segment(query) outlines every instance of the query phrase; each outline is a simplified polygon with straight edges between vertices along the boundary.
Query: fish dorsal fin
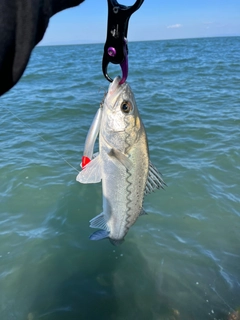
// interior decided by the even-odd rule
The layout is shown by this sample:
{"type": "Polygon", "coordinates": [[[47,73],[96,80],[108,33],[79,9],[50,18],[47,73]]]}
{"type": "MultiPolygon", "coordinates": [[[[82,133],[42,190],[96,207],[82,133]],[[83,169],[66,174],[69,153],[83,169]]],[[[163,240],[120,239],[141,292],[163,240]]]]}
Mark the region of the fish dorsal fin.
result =
{"type": "Polygon", "coordinates": [[[84,184],[93,183],[97,183],[101,181],[102,177],[101,169],[100,156],[98,156],[92,160],[91,161],[91,162],[87,164],[84,168],[78,175],[76,179],[79,182],[84,184]]]}
{"type": "Polygon", "coordinates": [[[90,227],[93,228],[102,229],[108,231],[109,231],[109,229],[107,225],[104,217],[104,213],[102,213],[98,215],[89,221],[90,223],[90,227]]]}
{"type": "Polygon", "coordinates": [[[128,155],[126,155],[120,151],[116,149],[112,148],[109,152],[108,155],[112,158],[118,160],[118,162],[120,162],[126,169],[130,170],[132,168],[133,164],[131,160],[126,156],[128,155]]]}
{"type": "Polygon", "coordinates": [[[164,184],[166,187],[166,185],[161,176],[161,174],[150,161],[149,164],[149,169],[148,178],[146,183],[145,194],[146,195],[152,192],[156,189],[162,188],[163,190],[164,188],[164,184]]]}

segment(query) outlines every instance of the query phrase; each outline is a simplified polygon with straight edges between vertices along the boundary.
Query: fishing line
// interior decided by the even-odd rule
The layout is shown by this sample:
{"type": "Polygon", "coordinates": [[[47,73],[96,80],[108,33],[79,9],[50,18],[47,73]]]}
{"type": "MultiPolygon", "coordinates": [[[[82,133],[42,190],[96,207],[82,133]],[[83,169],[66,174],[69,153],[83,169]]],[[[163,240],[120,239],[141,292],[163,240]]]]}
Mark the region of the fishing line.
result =
{"type": "Polygon", "coordinates": [[[11,115],[19,121],[30,129],[32,133],[33,134],[35,135],[46,143],[48,147],[52,149],[61,159],[73,169],[77,171],[79,173],[80,171],[68,162],[57,150],[50,145],[48,141],[47,141],[39,134],[33,131],[33,130],[29,124],[25,122],[15,114],[9,109],[3,106],[2,107],[2,108],[9,112],[11,115]]]}

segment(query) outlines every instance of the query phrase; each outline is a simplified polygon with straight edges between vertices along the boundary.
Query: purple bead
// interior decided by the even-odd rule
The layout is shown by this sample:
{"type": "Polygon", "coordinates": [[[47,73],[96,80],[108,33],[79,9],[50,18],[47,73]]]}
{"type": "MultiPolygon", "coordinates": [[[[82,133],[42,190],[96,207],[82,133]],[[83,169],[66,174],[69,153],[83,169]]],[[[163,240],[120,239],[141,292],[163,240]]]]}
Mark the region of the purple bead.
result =
{"type": "Polygon", "coordinates": [[[114,57],[116,54],[116,49],[114,47],[110,47],[109,46],[108,51],[109,56],[114,57]]]}

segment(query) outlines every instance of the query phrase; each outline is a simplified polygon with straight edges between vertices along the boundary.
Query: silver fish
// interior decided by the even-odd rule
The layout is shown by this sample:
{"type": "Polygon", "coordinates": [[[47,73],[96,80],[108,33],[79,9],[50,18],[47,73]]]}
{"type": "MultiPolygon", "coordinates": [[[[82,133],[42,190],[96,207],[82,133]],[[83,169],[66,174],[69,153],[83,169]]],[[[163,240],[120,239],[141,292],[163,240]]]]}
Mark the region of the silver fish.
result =
{"type": "MultiPolygon", "coordinates": [[[[120,77],[118,77],[110,84],[108,92],[102,104],[102,115],[100,124],[93,123],[90,129],[99,126],[100,130],[99,137],[99,154],[90,161],[77,176],[77,181],[84,183],[96,183],[102,181],[103,205],[103,212],[90,221],[90,227],[100,229],[90,236],[90,240],[99,240],[105,238],[109,238],[114,245],[122,242],[129,229],[135,222],[140,215],[145,214],[142,206],[144,196],[149,193],[158,188],[163,188],[164,183],[158,171],[151,163],[149,159],[149,155],[147,138],[144,126],[140,117],[132,90],[127,83],[119,85],[120,77]]],[[[88,144],[92,150],[96,137],[96,133],[91,141],[88,138],[88,144]]]]}

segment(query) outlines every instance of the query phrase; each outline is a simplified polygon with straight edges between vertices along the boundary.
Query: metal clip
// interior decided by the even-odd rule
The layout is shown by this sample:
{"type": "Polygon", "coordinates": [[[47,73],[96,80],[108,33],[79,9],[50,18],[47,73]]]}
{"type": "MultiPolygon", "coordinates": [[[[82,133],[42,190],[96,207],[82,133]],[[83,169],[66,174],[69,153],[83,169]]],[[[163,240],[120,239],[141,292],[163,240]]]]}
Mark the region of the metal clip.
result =
{"type": "Polygon", "coordinates": [[[128,74],[128,56],[127,37],[128,25],[130,17],[135,11],[139,9],[142,4],[144,0],[138,0],[131,6],[125,6],[120,4],[115,0],[108,0],[108,19],[107,36],[105,44],[104,49],[102,64],[102,70],[104,75],[107,80],[111,82],[113,81],[107,72],[107,67],[110,62],[114,64],[120,64],[122,71],[122,78],[120,84],[124,83],[126,81],[128,74]]]}

